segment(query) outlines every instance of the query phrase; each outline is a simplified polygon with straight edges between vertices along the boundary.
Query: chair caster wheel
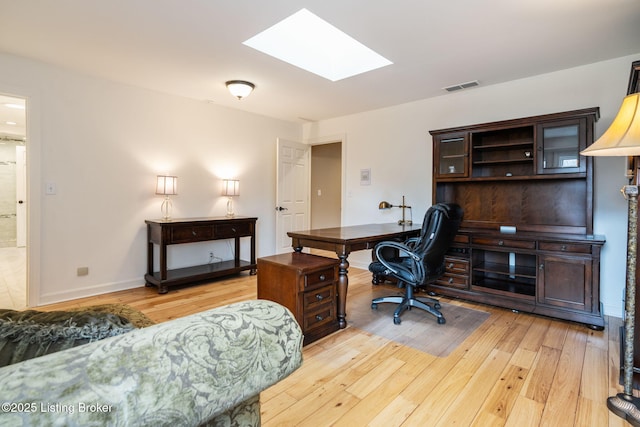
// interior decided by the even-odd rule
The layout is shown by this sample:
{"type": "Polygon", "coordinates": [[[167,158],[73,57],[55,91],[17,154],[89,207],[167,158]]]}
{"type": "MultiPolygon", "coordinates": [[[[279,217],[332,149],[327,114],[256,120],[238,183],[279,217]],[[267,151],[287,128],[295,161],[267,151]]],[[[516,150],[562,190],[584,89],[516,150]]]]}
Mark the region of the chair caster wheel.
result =
{"type": "Polygon", "coordinates": [[[441,317],[437,318],[437,323],[440,324],[445,324],[446,322],[445,318],[444,317],[441,317]]]}
{"type": "Polygon", "coordinates": [[[375,309],[377,310],[378,305],[376,303],[372,303],[371,305],[371,309],[375,309]]]}
{"type": "Polygon", "coordinates": [[[439,303],[435,303],[434,306],[434,308],[438,310],[441,309],[441,304],[439,303]]]}
{"type": "Polygon", "coordinates": [[[401,319],[399,317],[395,317],[394,316],[393,321],[395,325],[400,325],[401,323],[401,319]]]}

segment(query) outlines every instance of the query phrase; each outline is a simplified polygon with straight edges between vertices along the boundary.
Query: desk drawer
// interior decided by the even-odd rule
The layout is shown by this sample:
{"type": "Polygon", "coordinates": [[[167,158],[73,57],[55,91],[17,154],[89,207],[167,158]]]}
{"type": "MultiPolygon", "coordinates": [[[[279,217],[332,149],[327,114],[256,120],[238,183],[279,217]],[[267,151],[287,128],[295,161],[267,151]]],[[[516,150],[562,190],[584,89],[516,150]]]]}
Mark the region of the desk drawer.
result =
{"type": "Polygon", "coordinates": [[[335,274],[335,268],[331,267],[331,268],[324,269],[319,271],[307,274],[304,278],[304,288],[310,288],[316,285],[326,282],[332,282],[336,279],[335,274]]]}
{"type": "Polygon", "coordinates": [[[211,240],[213,237],[213,228],[210,226],[174,226],[170,228],[169,235],[169,240],[168,244],[186,243],[211,240]]]}
{"type": "Polygon", "coordinates": [[[242,236],[247,236],[252,235],[252,224],[247,222],[239,222],[239,223],[216,225],[215,228],[215,234],[216,238],[230,238],[242,236]]]}
{"type": "Polygon", "coordinates": [[[319,328],[325,325],[336,322],[336,304],[326,304],[313,311],[305,312],[304,317],[304,321],[303,330],[305,334],[311,332],[316,328],[319,328]]]}
{"type": "Polygon", "coordinates": [[[536,241],[517,240],[509,239],[495,238],[473,237],[472,240],[474,244],[478,245],[493,246],[509,248],[526,249],[536,250],[536,241]]]}
{"type": "Polygon", "coordinates": [[[591,253],[591,245],[575,244],[568,243],[546,242],[539,242],[539,249],[545,251],[566,252],[587,254],[591,253]]]}
{"type": "Polygon", "coordinates": [[[319,307],[325,304],[334,304],[336,300],[335,284],[331,284],[314,290],[305,292],[303,295],[303,304],[305,312],[314,311],[319,307]]]}
{"type": "Polygon", "coordinates": [[[469,262],[467,259],[455,258],[446,256],[445,259],[445,265],[447,273],[463,274],[467,274],[469,271],[469,262]]]}
{"type": "Polygon", "coordinates": [[[462,289],[468,289],[468,276],[461,276],[449,274],[445,274],[435,281],[435,284],[442,286],[452,287],[462,289]]]}

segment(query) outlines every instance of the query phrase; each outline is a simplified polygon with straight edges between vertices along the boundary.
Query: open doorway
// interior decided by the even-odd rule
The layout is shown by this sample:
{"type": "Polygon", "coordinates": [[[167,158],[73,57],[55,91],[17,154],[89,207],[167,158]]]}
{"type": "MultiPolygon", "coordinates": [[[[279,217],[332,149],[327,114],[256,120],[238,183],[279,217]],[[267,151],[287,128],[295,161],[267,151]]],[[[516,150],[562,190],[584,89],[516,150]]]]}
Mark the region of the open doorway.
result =
{"type": "Polygon", "coordinates": [[[26,196],[26,100],[18,97],[0,95],[0,273],[0,308],[22,309],[27,307],[26,239],[26,207],[27,203],[26,196]]]}
{"type": "Polygon", "coordinates": [[[342,141],[311,146],[310,219],[310,228],[315,229],[335,227],[341,226],[342,198],[342,141]]]}

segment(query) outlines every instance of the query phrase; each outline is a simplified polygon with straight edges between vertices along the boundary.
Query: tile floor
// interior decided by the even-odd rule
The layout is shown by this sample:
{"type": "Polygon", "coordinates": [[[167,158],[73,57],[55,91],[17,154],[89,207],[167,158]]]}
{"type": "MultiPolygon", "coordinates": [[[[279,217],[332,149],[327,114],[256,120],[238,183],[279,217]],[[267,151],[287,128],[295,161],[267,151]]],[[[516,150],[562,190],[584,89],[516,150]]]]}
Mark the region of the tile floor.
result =
{"type": "Polygon", "coordinates": [[[22,309],[26,308],[26,247],[19,248],[13,247],[4,247],[0,249],[0,308],[15,309],[22,309]]]}

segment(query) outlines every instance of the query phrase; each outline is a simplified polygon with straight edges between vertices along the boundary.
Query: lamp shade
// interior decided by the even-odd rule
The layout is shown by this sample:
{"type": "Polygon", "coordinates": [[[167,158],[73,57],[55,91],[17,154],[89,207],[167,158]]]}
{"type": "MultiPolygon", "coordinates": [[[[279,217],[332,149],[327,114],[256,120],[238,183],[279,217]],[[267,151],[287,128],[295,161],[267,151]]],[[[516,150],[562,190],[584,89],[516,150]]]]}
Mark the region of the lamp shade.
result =
{"type": "Polygon", "coordinates": [[[222,195],[225,196],[230,197],[235,196],[239,196],[239,180],[228,179],[224,179],[223,182],[223,191],[222,195]]]}
{"type": "Polygon", "coordinates": [[[231,94],[236,97],[240,100],[248,96],[252,92],[255,87],[253,83],[247,81],[237,80],[226,81],[226,85],[231,94]]]}
{"type": "Polygon", "coordinates": [[[177,176],[157,176],[156,194],[161,195],[177,195],[177,176]]]}
{"type": "Polygon", "coordinates": [[[389,209],[393,207],[389,202],[385,201],[381,201],[379,204],[379,209],[383,210],[384,209],[389,209]]]}
{"type": "Polygon", "coordinates": [[[614,120],[602,136],[590,146],[581,152],[582,155],[589,156],[640,156],[640,92],[626,96],[623,100],[622,104],[614,120]]]}

